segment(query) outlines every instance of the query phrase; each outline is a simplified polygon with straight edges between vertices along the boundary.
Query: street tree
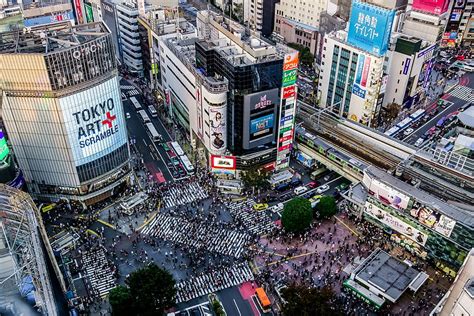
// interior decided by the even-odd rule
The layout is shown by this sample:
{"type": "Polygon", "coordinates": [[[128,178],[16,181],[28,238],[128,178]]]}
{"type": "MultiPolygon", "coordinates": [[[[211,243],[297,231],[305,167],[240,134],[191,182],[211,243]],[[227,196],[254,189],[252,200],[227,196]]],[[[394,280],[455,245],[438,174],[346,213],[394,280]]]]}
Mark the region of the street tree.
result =
{"type": "Polygon", "coordinates": [[[269,187],[270,184],[269,184],[268,180],[270,176],[269,172],[264,169],[259,169],[256,167],[251,167],[251,168],[244,173],[243,172],[242,179],[245,187],[250,188],[255,192],[255,188],[261,189],[265,189],[269,187]]]}
{"type": "Polygon", "coordinates": [[[309,227],[313,218],[313,212],[311,207],[311,203],[306,199],[300,197],[296,197],[291,200],[285,204],[281,219],[283,227],[286,231],[294,233],[298,233],[303,231],[309,227]]]}
{"type": "Polygon", "coordinates": [[[287,303],[283,305],[282,311],[284,316],[291,316],[296,315],[303,316],[326,315],[337,316],[344,315],[341,309],[341,305],[331,288],[327,287],[320,289],[303,285],[292,285],[282,290],[282,297],[287,303]]]}
{"type": "Polygon", "coordinates": [[[168,309],[175,305],[176,296],[175,281],[170,273],[154,264],[151,264],[146,267],[140,269],[130,274],[126,281],[130,291],[133,302],[134,311],[136,315],[144,316],[161,315],[168,309]]]}
{"type": "Polygon", "coordinates": [[[318,203],[316,207],[316,209],[318,212],[321,218],[328,218],[336,214],[337,210],[336,199],[332,196],[323,196],[318,203]]]}
{"type": "Polygon", "coordinates": [[[309,48],[297,43],[289,43],[288,46],[299,51],[299,59],[301,63],[307,66],[312,66],[314,62],[314,55],[311,53],[309,48]]]}
{"type": "Polygon", "coordinates": [[[129,288],[125,286],[119,285],[111,290],[109,294],[109,302],[112,308],[112,316],[126,316],[132,314],[132,306],[133,300],[129,288]]]}

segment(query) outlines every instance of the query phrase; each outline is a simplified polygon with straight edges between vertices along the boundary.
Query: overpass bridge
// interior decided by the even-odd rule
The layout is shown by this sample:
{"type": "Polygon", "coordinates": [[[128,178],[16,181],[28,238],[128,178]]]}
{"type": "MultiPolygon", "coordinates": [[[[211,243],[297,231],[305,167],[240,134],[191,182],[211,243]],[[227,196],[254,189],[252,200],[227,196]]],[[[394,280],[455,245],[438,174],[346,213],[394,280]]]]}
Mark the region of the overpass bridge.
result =
{"type": "MultiPolygon", "coordinates": [[[[429,192],[442,196],[447,200],[453,200],[463,202],[474,193],[474,161],[463,156],[462,161],[459,157],[453,162],[455,156],[450,159],[442,159],[424,150],[418,150],[412,146],[352,121],[343,119],[336,115],[323,109],[315,108],[299,100],[296,115],[297,126],[303,128],[337,150],[368,165],[373,165],[407,180],[429,192]]],[[[306,154],[310,155],[333,170],[345,176],[352,181],[358,178],[346,170],[337,170],[339,167],[322,155],[299,139],[295,137],[298,148],[302,144],[306,154]]]]}

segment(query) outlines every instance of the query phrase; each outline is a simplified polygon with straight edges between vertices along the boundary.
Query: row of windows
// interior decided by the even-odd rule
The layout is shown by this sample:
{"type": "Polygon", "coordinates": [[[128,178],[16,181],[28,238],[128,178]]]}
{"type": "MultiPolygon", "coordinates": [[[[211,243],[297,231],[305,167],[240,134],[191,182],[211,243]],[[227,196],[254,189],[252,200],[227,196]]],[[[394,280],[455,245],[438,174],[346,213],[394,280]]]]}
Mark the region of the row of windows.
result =
{"type": "Polygon", "coordinates": [[[129,154],[128,143],[123,145],[114,151],[102,157],[90,162],[76,167],[80,182],[85,182],[101,176],[125,163],[129,158],[129,154]]]}

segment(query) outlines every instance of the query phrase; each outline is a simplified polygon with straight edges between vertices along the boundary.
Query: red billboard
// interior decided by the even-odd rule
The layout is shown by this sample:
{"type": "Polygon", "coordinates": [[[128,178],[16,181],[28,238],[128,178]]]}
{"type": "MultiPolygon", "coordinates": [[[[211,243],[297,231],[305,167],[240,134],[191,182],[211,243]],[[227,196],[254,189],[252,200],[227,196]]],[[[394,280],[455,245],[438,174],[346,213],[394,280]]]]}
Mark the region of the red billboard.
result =
{"type": "Polygon", "coordinates": [[[448,0],[413,0],[413,2],[412,6],[413,10],[417,10],[437,15],[445,13],[448,10],[450,1],[448,0]]]}
{"type": "Polygon", "coordinates": [[[232,156],[227,156],[211,155],[211,168],[216,169],[236,170],[236,157],[232,156]]]}
{"type": "Polygon", "coordinates": [[[294,97],[296,93],[296,90],[295,85],[293,85],[291,86],[285,87],[283,90],[283,99],[286,99],[294,97]]]}

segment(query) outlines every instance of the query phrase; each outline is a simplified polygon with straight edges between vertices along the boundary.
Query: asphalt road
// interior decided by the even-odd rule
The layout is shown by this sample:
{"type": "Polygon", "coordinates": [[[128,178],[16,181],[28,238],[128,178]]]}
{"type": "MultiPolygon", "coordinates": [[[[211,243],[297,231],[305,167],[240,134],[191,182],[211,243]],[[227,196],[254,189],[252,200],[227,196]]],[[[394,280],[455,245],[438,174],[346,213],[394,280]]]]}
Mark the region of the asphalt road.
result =
{"type": "MultiPolygon", "coordinates": [[[[449,93],[442,95],[442,99],[453,103],[444,109],[437,105],[437,100],[431,104],[427,106],[427,109],[432,110],[438,107],[439,113],[434,116],[430,119],[424,124],[419,127],[412,133],[406,137],[403,138],[403,141],[413,145],[416,141],[418,139],[424,135],[429,129],[436,125],[437,122],[443,117],[451,113],[456,111],[468,102],[464,99],[453,96],[449,93]]],[[[460,80],[460,85],[472,88],[474,88],[474,73],[466,73],[460,80]]]]}
{"type": "MultiPolygon", "coordinates": [[[[146,129],[134,107],[128,99],[123,102],[125,112],[130,114],[130,118],[127,121],[127,126],[130,138],[132,139],[132,144],[143,156],[143,163],[153,176],[160,170],[167,181],[173,181],[173,178],[169,169],[166,163],[170,162],[166,153],[162,147],[154,143],[147,134],[146,129]]],[[[152,118],[145,104],[139,95],[136,95],[137,100],[141,103],[143,108],[147,113],[158,132],[162,135],[163,139],[167,142],[172,140],[162,123],[158,118],[152,118]]]]}

